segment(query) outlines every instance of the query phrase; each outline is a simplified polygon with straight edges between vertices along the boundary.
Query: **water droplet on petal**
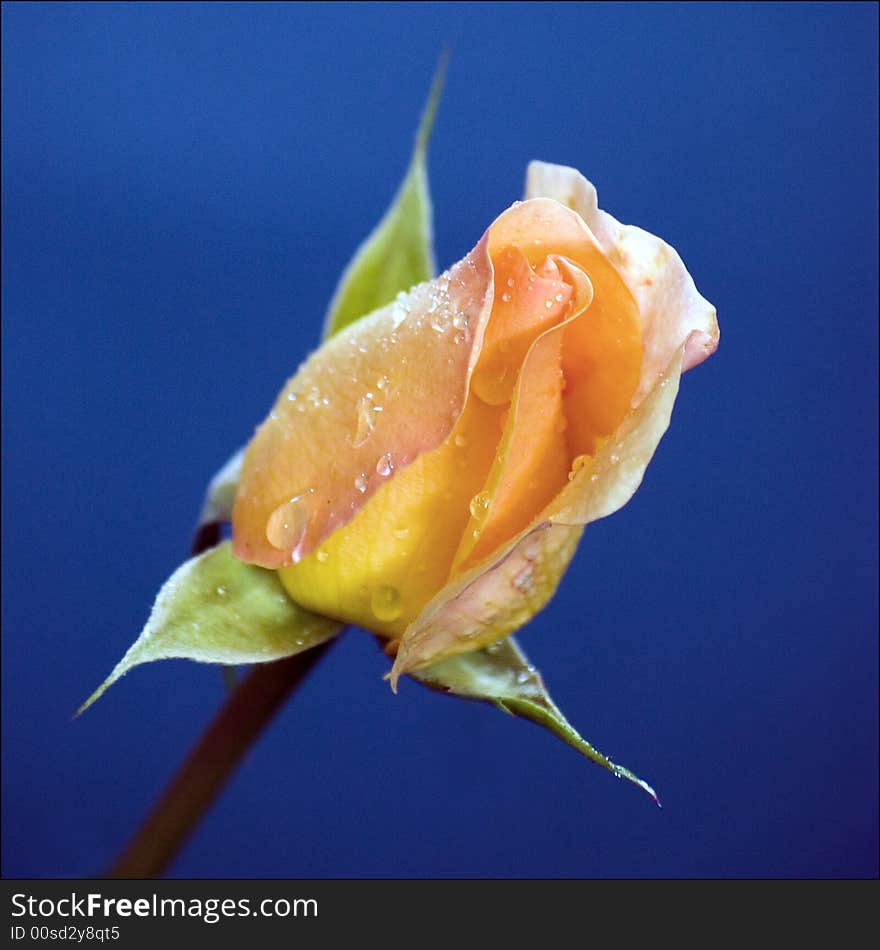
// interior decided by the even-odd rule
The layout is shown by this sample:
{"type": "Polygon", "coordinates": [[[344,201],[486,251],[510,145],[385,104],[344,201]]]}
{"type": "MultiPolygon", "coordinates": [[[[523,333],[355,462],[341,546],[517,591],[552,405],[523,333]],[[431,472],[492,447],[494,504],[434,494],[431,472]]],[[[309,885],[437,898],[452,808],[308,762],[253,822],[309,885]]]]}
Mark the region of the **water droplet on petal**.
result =
{"type": "Polygon", "coordinates": [[[463,434],[457,433],[454,437],[454,445],[459,448],[464,448],[467,444],[467,438],[463,434]]]}
{"type": "Polygon", "coordinates": [[[320,548],[316,553],[316,557],[319,563],[326,563],[329,557],[329,554],[326,549],[320,548]]]}
{"type": "Polygon", "coordinates": [[[553,301],[549,299],[545,301],[545,308],[549,310],[553,308],[553,301]]]}
{"type": "Polygon", "coordinates": [[[356,430],[352,445],[355,449],[359,447],[368,439],[374,428],[378,413],[382,412],[383,407],[376,404],[373,392],[368,392],[359,400],[357,408],[356,430]]]}
{"type": "Polygon", "coordinates": [[[398,618],[402,612],[402,603],[400,593],[396,588],[386,585],[382,585],[373,589],[370,602],[372,611],[378,620],[385,622],[389,622],[398,618]]]}
{"type": "Polygon", "coordinates": [[[218,585],[215,590],[216,594],[221,597],[225,597],[228,592],[226,588],[222,585],[218,585]]]}
{"type": "Polygon", "coordinates": [[[354,483],[355,488],[361,493],[364,493],[366,491],[368,483],[365,473],[362,472],[355,478],[354,483]]]}
{"type": "Polygon", "coordinates": [[[306,496],[312,493],[314,488],[307,491],[299,493],[277,507],[269,516],[266,527],[266,537],[270,544],[277,549],[287,552],[292,552],[297,548],[306,531],[310,514],[306,496]]]}
{"type": "Polygon", "coordinates": [[[397,294],[391,315],[392,321],[392,327],[396,330],[399,326],[410,314],[410,307],[407,301],[407,295],[403,290],[397,294]]]}
{"type": "Polygon", "coordinates": [[[483,520],[488,513],[490,505],[490,497],[488,491],[481,491],[472,498],[469,504],[469,509],[473,518],[479,521],[483,520]]]}
{"type": "Polygon", "coordinates": [[[506,292],[501,295],[501,300],[504,302],[509,302],[511,298],[509,293],[506,292]]]}
{"type": "Polygon", "coordinates": [[[620,457],[616,454],[612,453],[609,459],[611,464],[615,464],[619,463],[620,459],[620,457]]]}
{"type": "Polygon", "coordinates": [[[379,476],[383,477],[387,477],[393,472],[394,467],[392,455],[389,451],[380,457],[376,464],[376,471],[379,476]]]}

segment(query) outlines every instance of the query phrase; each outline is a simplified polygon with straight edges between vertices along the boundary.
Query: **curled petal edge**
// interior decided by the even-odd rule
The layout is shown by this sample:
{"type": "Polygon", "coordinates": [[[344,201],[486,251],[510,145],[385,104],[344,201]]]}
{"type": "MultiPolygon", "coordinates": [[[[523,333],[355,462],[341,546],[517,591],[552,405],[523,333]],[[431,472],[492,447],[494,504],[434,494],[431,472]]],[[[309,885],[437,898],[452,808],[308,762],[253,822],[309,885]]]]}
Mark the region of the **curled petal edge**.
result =
{"type": "Polygon", "coordinates": [[[527,168],[525,198],[549,197],[574,210],[582,217],[603,251],[618,271],[638,304],[641,317],[644,353],[640,379],[633,401],[636,405],[652,388],[682,342],[687,340],[682,363],[682,373],[706,360],[717,349],[720,335],[715,308],[698,291],[679,254],[662,239],[638,227],[622,224],[609,213],[599,208],[596,187],[574,168],[534,160],[527,168]]]}

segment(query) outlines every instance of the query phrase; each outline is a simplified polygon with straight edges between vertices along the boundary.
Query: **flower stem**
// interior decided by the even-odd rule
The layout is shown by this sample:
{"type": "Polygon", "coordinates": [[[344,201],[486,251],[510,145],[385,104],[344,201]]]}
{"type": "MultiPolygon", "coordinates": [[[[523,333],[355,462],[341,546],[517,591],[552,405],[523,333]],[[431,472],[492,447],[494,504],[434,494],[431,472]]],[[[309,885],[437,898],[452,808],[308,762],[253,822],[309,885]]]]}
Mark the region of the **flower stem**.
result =
{"type": "Polygon", "coordinates": [[[295,689],[330,646],[331,640],[310,650],[279,661],[257,665],[235,688],[174,776],[152,811],[108,872],[109,878],[152,878],[160,876],[176,856],[200,819],[208,809],[239,762],[284,701],[295,689]]]}

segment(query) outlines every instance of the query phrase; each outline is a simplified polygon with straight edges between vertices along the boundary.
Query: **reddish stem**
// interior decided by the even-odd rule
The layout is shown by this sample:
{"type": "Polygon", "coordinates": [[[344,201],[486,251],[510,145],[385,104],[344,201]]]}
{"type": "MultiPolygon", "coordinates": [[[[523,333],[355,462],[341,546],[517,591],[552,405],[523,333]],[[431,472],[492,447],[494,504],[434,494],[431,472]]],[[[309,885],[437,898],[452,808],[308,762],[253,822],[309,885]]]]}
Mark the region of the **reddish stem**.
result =
{"type": "Polygon", "coordinates": [[[199,820],[210,806],[248,749],[284,701],[328,649],[333,640],[305,652],[279,661],[256,666],[230,695],[177,772],[153,809],[108,873],[110,878],[151,878],[160,876],[176,856],[199,820]]]}

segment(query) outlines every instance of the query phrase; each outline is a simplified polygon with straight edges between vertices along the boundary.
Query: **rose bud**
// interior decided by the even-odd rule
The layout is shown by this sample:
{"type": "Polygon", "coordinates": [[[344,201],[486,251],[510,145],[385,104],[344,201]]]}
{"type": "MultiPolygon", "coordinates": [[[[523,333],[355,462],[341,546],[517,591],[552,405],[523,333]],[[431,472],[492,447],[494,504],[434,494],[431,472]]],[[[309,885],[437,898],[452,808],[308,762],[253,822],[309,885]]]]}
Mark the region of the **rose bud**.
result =
{"type": "Polygon", "coordinates": [[[532,162],[525,198],[498,216],[468,256],[437,278],[418,286],[338,333],[309,358],[285,386],[246,450],[233,511],[233,550],[238,559],[277,570],[284,588],[299,605],[385,636],[396,658],[391,678],[447,657],[487,646],[522,626],[550,599],[575,550],[584,525],[618,510],[633,494],[670,419],[681,373],[714,353],[719,338],[714,308],[700,295],[677,253],[659,238],[599,211],[594,187],[574,169],[532,162]]]}

